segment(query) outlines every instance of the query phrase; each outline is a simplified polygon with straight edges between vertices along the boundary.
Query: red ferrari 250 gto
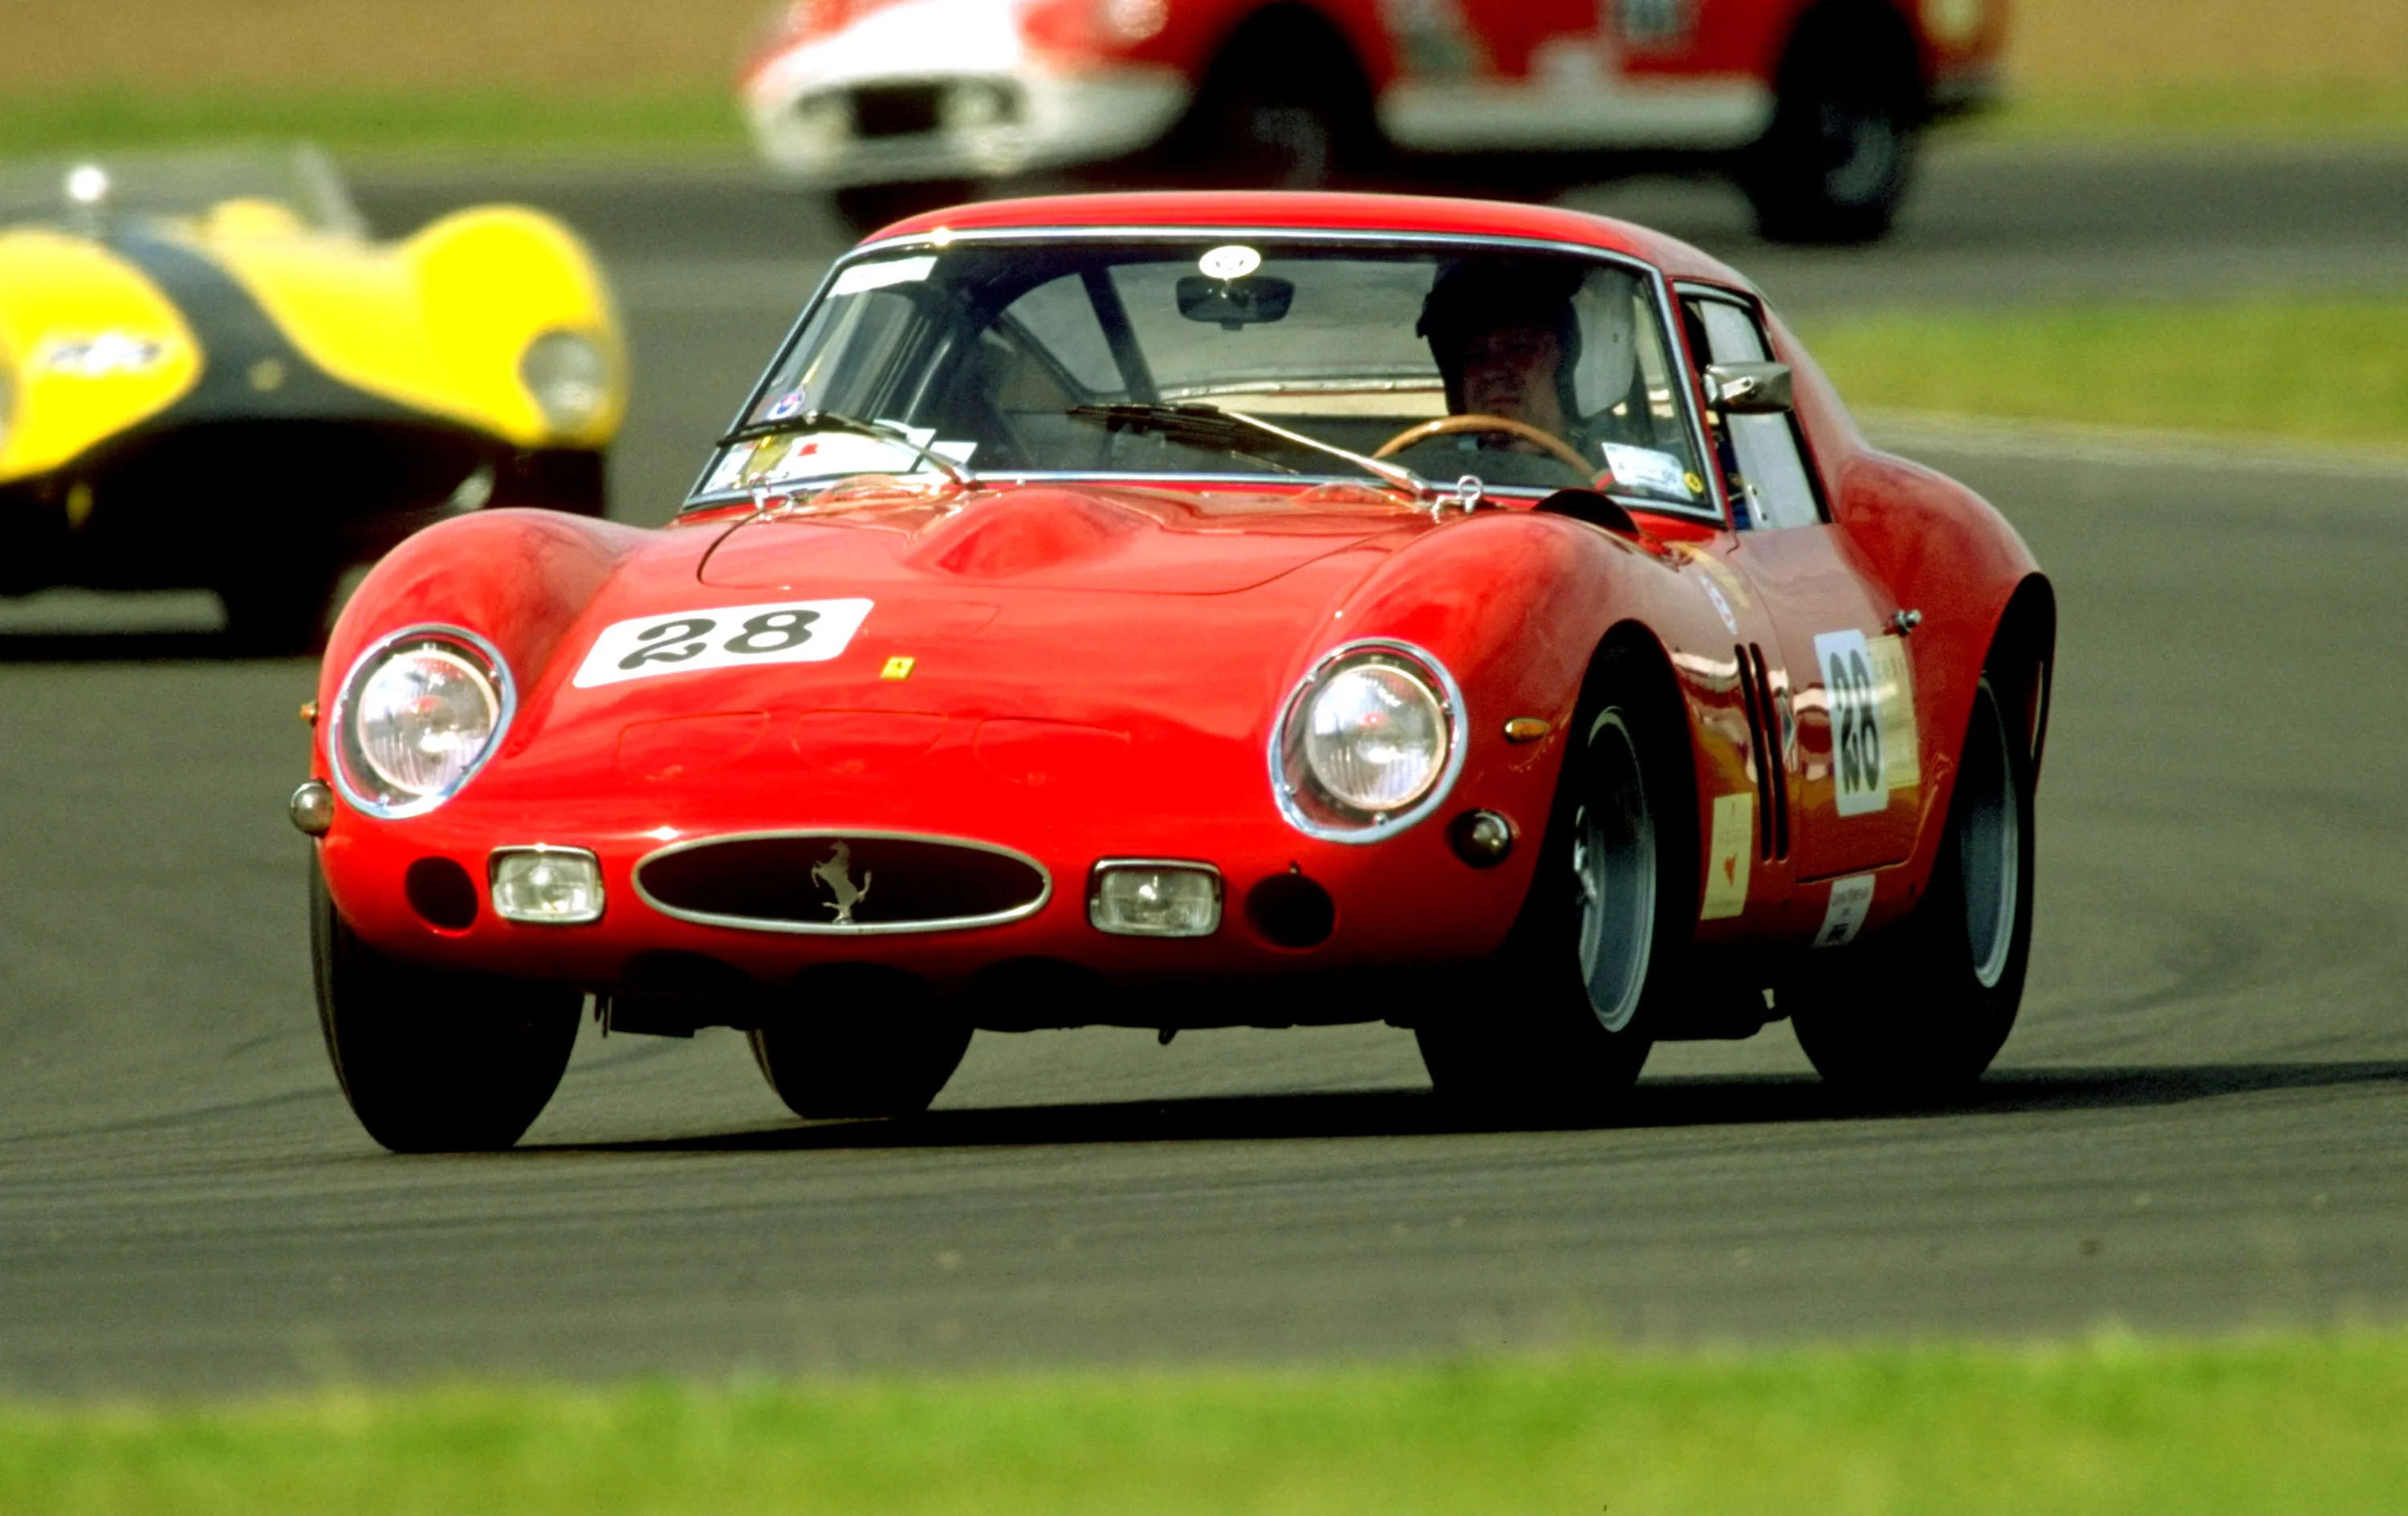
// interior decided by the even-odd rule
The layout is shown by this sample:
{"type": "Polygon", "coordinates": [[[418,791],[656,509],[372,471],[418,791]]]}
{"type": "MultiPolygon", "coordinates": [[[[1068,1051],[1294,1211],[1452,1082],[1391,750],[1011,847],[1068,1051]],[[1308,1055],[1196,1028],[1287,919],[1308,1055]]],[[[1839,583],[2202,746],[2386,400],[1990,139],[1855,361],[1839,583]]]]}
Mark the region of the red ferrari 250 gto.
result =
{"type": "Polygon", "coordinates": [[[1194,193],[989,202],[896,224],[841,258],[666,530],[531,510],[486,511],[422,532],[373,570],[338,622],[321,679],[313,772],[293,810],[318,848],[313,937],[322,1022],[341,1084],[368,1132],[396,1150],[510,1144],[562,1078],[585,998],[617,1032],[742,1028],[774,1089],[804,1117],[894,1115],[926,1106],[978,1032],[1105,1023],[1158,1028],[1383,1022],[1412,1029],[1439,1091],[1513,1112],[1595,1109],[1630,1084],[1657,1039],[1742,1037],[1784,1015],[1825,1076],[1882,1096],[1929,1096],[1976,1078],[2004,1042],[2025,981],[2032,893],[2032,802],[2054,656],[2054,594],[2013,529],[1969,490],[1867,445],[1810,359],[1742,277],[1678,241],[1560,208],[1338,194],[1194,193]]]}

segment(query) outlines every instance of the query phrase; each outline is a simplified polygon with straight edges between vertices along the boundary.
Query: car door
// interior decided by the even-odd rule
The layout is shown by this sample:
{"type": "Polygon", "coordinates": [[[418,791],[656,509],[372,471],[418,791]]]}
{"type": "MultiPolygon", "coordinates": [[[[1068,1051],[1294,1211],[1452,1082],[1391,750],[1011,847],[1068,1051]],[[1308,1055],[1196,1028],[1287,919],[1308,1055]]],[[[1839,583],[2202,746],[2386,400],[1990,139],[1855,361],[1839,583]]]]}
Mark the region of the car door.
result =
{"type": "MultiPolygon", "coordinates": [[[[1832,520],[1824,486],[1793,415],[1713,416],[1709,426],[1740,530],[1718,539],[1715,549],[1763,601],[1779,642],[1770,679],[1789,797],[1795,875],[1801,881],[1847,876],[1905,860],[1914,846],[1924,792],[1915,695],[1898,611],[1869,574],[1844,525],[1832,520]]],[[[1693,360],[1702,363],[1766,362],[1771,351],[1754,302],[1734,292],[1684,284],[1679,292],[1693,360]]]]}

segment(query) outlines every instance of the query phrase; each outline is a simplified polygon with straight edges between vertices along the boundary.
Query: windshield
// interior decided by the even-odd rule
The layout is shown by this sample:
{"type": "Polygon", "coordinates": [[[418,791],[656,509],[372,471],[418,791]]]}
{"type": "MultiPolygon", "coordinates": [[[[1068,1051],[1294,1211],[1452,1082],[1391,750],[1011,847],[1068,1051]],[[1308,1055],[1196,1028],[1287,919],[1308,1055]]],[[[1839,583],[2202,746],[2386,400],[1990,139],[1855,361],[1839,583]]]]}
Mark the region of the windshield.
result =
{"type": "Polygon", "coordinates": [[[361,236],[363,224],[328,158],[313,146],[238,147],[160,152],[112,152],[26,158],[0,162],[0,224],[33,222],[65,226],[79,232],[108,233],[165,218],[199,219],[227,207],[264,206],[279,207],[305,230],[361,236]]]}
{"type": "Polygon", "coordinates": [[[1490,490],[1534,493],[1598,482],[1633,503],[1712,513],[1651,284],[1636,268],[1573,255],[1405,244],[1382,247],[1234,236],[1222,240],[986,242],[868,256],[844,265],[759,392],[738,429],[704,471],[695,505],[863,473],[931,474],[938,465],[902,439],[982,475],[1378,480],[1401,467],[1447,487],[1470,475],[1490,490]],[[884,424],[901,436],[882,437],[833,419],[884,424]]]}

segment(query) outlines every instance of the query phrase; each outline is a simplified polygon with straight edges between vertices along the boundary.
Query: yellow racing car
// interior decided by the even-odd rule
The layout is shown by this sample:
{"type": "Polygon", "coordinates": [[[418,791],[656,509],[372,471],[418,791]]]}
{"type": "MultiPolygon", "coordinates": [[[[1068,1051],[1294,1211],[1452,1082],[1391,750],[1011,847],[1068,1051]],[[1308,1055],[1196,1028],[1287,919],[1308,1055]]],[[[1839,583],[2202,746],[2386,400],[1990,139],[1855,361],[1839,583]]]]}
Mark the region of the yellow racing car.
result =
{"type": "Polygon", "coordinates": [[[494,506],[533,504],[599,515],[605,507],[605,454],[625,408],[625,351],[609,291],[592,256],[558,221],[520,207],[483,207],[448,214],[397,243],[373,241],[323,154],[301,148],[230,150],[0,165],[0,595],[72,584],[100,589],[208,588],[221,595],[236,645],[253,651],[304,651],[319,639],[340,571],[439,516],[494,506]]]}

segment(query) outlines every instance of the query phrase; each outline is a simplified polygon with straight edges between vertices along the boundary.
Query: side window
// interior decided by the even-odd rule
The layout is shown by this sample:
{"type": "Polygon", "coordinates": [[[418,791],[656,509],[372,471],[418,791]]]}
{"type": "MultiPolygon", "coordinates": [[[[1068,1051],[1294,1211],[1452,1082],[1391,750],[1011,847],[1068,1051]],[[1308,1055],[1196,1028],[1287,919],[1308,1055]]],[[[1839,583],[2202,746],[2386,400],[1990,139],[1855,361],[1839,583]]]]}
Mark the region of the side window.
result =
{"type": "MultiPolygon", "coordinates": [[[[1715,438],[1732,479],[1731,493],[1743,528],[1816,525],[1825,520],[1814,482],[1797,433],[1795,419],[1787,415],[1728,416],[1715,430],[1727,433],[1715,438]]],[[[1701,329],[1709,363],[1764,362],[1770,352],[1753,313],[1742,306],[1725,300],[1691,297],[1684,302],[1694,321],[1693,336],[1701,329]]]]}

